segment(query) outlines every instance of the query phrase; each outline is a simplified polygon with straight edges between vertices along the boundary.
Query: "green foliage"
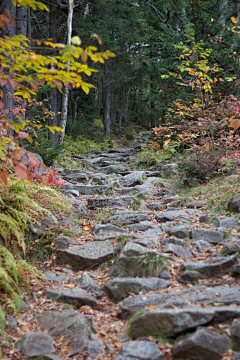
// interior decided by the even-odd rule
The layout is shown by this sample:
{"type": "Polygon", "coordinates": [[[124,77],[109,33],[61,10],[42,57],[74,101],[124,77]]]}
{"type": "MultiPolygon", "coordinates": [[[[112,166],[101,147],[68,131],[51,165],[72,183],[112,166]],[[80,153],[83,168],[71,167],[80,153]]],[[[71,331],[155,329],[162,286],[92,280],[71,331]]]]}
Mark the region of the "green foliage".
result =
{"type": "Polygon", "coordinates": [[[132,202],[132,207],[134,210],[138,210],[140,209],[142,204],[142,200],[139,198],[135,198],[132,202]]]}
{"type": "Polygon", "coordinates": [[[102,119],[95,119],[93,123],[94,127],[102,131],[104,130],[104,125],[102,119]]]}
{"type": "Polygon", "coordinates": [[[160,273],[166,268],[164,264],[167,262],[167,259],[157,254],[151,253],[153,254],[148,254],[142,257],[137,267],[137,272],[138,276],[148,277],[152,277],[159,276],[160,273]]]}
{"type": "Polygon", "coordinates": [[[65,229],[67,230],[63,230],[63,235],[69,237],[74,237],[75,235],[72,231],[71,229],[65,229]]]}

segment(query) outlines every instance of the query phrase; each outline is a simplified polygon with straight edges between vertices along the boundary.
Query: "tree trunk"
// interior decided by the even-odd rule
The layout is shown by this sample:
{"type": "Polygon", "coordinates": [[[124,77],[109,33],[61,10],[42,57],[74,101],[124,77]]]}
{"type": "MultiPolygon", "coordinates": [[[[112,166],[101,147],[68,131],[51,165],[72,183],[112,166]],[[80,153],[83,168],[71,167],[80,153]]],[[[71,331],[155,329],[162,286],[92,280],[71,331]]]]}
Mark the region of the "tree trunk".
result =
{"type": "Polygon", "coordinates": [[[228,0],[223,0],[219,7],[220,13],[219,21],[221,25],[225,24],[226,20],[228,5],[228,0]]]}
{"type": "MultiPolygon", "coordinates": [[[[9,110],[9,113],[5,116],[10,120],[14,120],[14,116],[12,112],[10,110],[11,109],[15,108],[15,103],[13,93],[14,95],[14,91],[12,88],[10,84],[8,84],[2,88],[3,94],[3,101],[5,105],[5,109],[9,110]]],[[[0,13],[3,13],[5,10],[9,12],[10,16],[16,19],[16,8],[11,1],[3,1],[2,5],[0,5],[0,13]]],[[[10,26],[6,26],[5,29],[1,29],[1,35],[2,37],[6,36],[11,38],[12,37],[16,35],[16,28],[13,22],[11,22],[10,26]]],[[[8,131],[9,135],[13,135],[14,131],[11,129],[8,131]]],[[[4,70],[5,74],[9,75],[9,70],[4,70]]]]}
{"type": "Polygon", "coordinates": [[[238,0],[237,7],[237,21],[240,22],[240,0],[238,0]]]}
{"type": "MultiPolygon", "coordinates": [[[[104,137],[109,137],[110,139],[110,122],[111,104],[111,96],[110,89],[108,85],[106,85],[106,80],[104,80],[103,87],[103,110],[104,128],[104,137]]],[[[104,65],[104,69],[105,79],[109,71],[109,69],[106,63],[104,65]]]]}
{"type": "MultiPolygon", "coordinates": [[[[51,111],[56,115],[54,116],[50,116],[48,120],[48,125],[51,126],[57,126],[58,124],[58,115],[57,115],[60,109],[59,110],[58,103],[58,95],[57,97],[58,89],[55,87],[50,89],[49,94],[49,103],[51,111]]],[[[49,25],[49,37],[53,39],[52,40],[55,44],[57,41],[57,4],[53,2],[50,3],[49,25]]],[[[58,133],[57,135],[56,131],[54,135],[50,130],[48,133],[48,140],[52,141],[51,147],[53,147],[56,145],[57,141],[58,133]]]]}
{"type": "MultiPolygon", "coordinates": [[[[65,85],[63,91],[62,110],[62,115],[60,123],[60,127],[61,127],[63,131],[59,136],[59,144],[63,143],[65,132],[67,119],[68,111],[68,105],[69,89],[67,85],[65,85]]],[[[74,2],[71,0],[69,0],[68,12],[67,29],[67,45],[71,45],[72,29],[73,12],[74,2]]],[[[69,65],[69,60],[68,63],[69,65]]],[[[68,70],[69,72],[69,67],[68,70]]]]}
{"type": "Polygon", "coordinates": [[[19,6],[21,7],[17,7],[16,14],[16,34],[18,35],[22,35],[27,36],[27,25],[28,19],[27,15],[28,9],[23,6],[19,6]]]}

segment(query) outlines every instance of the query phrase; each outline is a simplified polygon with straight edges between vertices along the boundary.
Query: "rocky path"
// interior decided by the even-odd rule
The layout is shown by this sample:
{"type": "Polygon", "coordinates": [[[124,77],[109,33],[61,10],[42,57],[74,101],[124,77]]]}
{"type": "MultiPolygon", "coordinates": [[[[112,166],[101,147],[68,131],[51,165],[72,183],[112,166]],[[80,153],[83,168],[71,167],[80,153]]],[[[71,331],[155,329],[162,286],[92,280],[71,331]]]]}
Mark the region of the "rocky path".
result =
{"type": "MultiPolygon", "coordinates": [[[[240,266],[239,262],[240,226],[237,217],[225,218],[208,214],[204,202],[191,202],[180,208],[171,207],[171,201],[177,198],[168,179],[172,171],[177,168],[176,164],[159,164],[143,170],[138,170],[132,166],[140,149],[141,144],[131,148],[121,148],[101,152],[92,150],[88,156],[76,155],[82,162],[90,163],[94,171],[67,170],[61,169],[65,182],[64,194],[76,209],[80,220],[74,223],[69,219],[60,219],[59,224],[68,223],[76,234],[75,238],[60,236],[55,239],[57,253],[49,261],[38,265],[50,282],[40,278],[40,282],[32,281],[33,293],[26,297],[22,304],[22,314],[17,320],[9,316],[7,320],[11,347],[3,351],[6,359],[68,359],[159,360],[182,359],[195,360],[240,359],[240,314],[240,266]]],[[[32,234],[37,238],[50,223],[46,221],[40,226],[32,226],[32,234]]],[[[240,211],[240,199],[236,197],[229,206],[240,211]]],[[[144,142],[149,134],[142,133],[144,142]]]]}

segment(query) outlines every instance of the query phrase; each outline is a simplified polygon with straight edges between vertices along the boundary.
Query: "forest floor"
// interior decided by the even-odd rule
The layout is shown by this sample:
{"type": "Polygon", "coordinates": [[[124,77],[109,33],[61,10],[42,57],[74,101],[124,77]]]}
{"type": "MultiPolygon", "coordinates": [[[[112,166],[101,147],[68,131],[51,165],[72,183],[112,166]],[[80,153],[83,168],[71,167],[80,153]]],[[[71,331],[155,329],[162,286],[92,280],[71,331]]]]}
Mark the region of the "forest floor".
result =
{"type": "MultiPolygon", "coordinates": [[[[21,360],[30,358],[16,350],[15,346],[23,336],[31,333],[42,332],[51,335],[54,324],[45,327],[37,319],[36,315],[47,311],[50,317],[53,312],[63,313],[68,309],[73,309],[75,313],[87,315],[92,319],[92,329],[87,342],[82,333],[77,340],[84,343],[83,350],[74,354],[73,338],[66,335],[68,330],[52,335],[56,357],[38,355],[34,359],[112,359],[131,338],[137,343],[139,339],[156,344],[162,353],[155,358],[172,360],[172,347],[178,337],[194,331],[200,326],[232,339],[230,327],[240,318],[240,281],[237,274],[240,248],[240,213],[231,213],[227,208],[227,203],[230,198],[240,192],[240,179],[239,174],[216,178],[203,185],[196,186],[192,188],[176,186],[176,175],[171,181],[171,171],[165,168],[167,174],[161,170],[146,166],[138,168],[132,164],[137,160],[138,153],[132,148],[121,148],[105,151],[91,152],[81,158],[81,164],[85,161],[91,164],[91,170],[77,169],[68,170],[62,169],[66,185],[63,193],[82,206],[87,206],[87,212],[80,221],[75,218],[74,222],[79,231],[75,235],[62,231],[57,236],[67,235],[72,242],[68,248],[55,250],[48,260],[39,262],[36,256],[34,265],[51,280],[47,281],[40,276],[31,280],[31,291],[23,296],[25,307],[16,318],[17,324],[14,328],[5,330],[11,346],[3,345],[3,360],[21,360]],[[144,317],[147,312],[150,317],[154,312],[175,311],[181,308],[187,312],[196,307],[204,310],[212,308],[221,310],[225,304],[230,309],[238,310],[235,315],[223,316],[221,321],[204,321],[195,317],[196,324],[187,324],[174,334],[144,317]],[[75,289],[84,288],[83,283],[75,281],[88,274],[93,281],[90,287],[85,287],[89,296],[75,293],[75,289]],[[198,278],[192,278],[191,264],[214,265],[210,270],[202,267],[198,278]],[[164,265],[160,270],[154,261],[161,255],[166,257],[164,265]],[[104,285],[115,279],[127,279],[132,281],[119,284],[104,285]],[[85,251],[87,245],[101,241],[101,245],[96,251],[91,247],[85,251]],[[213,288],[216,296],[206,297],[198,295],[206,293],[213,288]],[[186,298],[180,292],[176,302],[175,292],[192,291],[186,298]],[[59,297],[55,297],[50,293],[46,295],[46,290],[55,290],[59,297]],[[104,252],[111,243],[110,255],[106,257],[104,252]],[[149,286],[141,282],[145,276],[149,278],[149,286]],[[146,265],[144,273],[139,267],[139,263],[146,265]],[[122,264],[118,260],[120,249],[123,260],[122,264]],[[167,307],[166,303],[172,296],[173,301],[167,307]],[[134,312],[139,316],[129,321],[134,312]],[[81,181],[77,178],[75,174],[82,175],[81,181]],[[156,278],[161,279],[161,284],[155,282],[156,278]],[[181,297],[183,304],[177,305],[181,297]],[[227,289],[227,295],[220,289],[227,289]],[[148,331],[152,322],[152,332],[148,331]],[[150,281],[154,277],[154,286],[150,281]],[[92,259],[87,265],[87,258],[92,259]],[[61,297],[63,290],[66,295],[61,297]],[[125,252],[126,246],[131,246],[125,252]],[[161,296],[166,296],[164,302],[161,296]],[[94,189],[87,193],[89,188],[94,189]]],[[[237,340],[232,346],[226,348],[226,353],[220,356],[225,360],[232,359],[240,348],[237,340]]],[[[120,358],[146,359],[129,353],[124,349],[120,358]]],[[[58,213],[59,217],[65,217],[64,213],[58,213]]]]}

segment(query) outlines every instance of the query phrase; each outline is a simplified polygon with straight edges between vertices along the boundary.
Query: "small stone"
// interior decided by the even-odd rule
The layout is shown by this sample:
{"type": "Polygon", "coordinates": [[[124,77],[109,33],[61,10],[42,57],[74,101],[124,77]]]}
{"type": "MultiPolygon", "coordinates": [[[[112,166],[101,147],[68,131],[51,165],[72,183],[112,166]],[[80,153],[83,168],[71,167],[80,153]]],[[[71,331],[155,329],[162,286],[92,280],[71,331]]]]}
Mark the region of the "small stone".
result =
{"type": "Polygon", "coordinates": [[[118,197],[114,197],[96,198],[92,198],[88,199],[88,206],[92,208],[101,207],[111,207],[115,206],[122,207],[128,206],[134,198],[133,196],[128,196],[122,197],[124,196],[120,196],[118,197]]]}
{"type": "Polygon", "coordinates": [[[223,219],[220,219],[218,226],[219,227],[223,229],[232,229],[240,224],[239,223],[239,222],[237,218],[227,218],[223,219]]]}
{"type": "Polygon", "coordinates": [[[175,342],[172,349],[173,360],[182,359],[207,360],[220,360],[224,354],[226,354],[231,347],[231,343],[230,339],[226,336],[220,334],[215,331],[211,331],[203,328],[198,330],[194,334],[189,335],[182,339],[175,342]]]}
{"type": "Polygon", "coordinates": [[[191,243],[191,245],[195,247],[196,247],[197,251],[201,253],[204,253],[206,248],[207,248],[211,245],[210,244],[208,241],[202,240],[197,240],[191,243]]]}
{"type": "Polygon", "coordinates": [[[190,236],[190,234],[186,226],[184,225],[176,225],[170,226],[169,222],[161,225],[163,231],[167,232],[171,235],[177,237],[175,238],[180,238],[184,239],[185,238],[189,238],[190,236]]]}
{"type": "Polygon", "coordinates": [[[88,352],[89,356],[94,358],[95,357],[100,354],[102,354],[102,348],[104,344],[100,341],[91,341],[90,343],[89,341],[88,348],[88,352]]]}
{"type": "Polygon", "coordinates": [[[51,353],[55,353],[55,350],[53,344],[53,340],[51,336],[42,332],[36,332],[34,333],[30,333],[22,337],[22,338],[15,346],[16,349],[20,351],[20,353],[29,356],[27,357],[32,357],[41,355],[48,352],[51,353]]]}
{"type": "Polygon", "coordinates": [[[21,300],[21,304],[20,311],[21,312],[25,310],[29,310],[31,308],[29,306],[25,301],[21,300]]]}
{"type": "Polygon", "coordinates": [[[240,342],[240,321],[238,321],[238,322],[231,326],[230,328],[230,332],[233,337],[238,341],[239,344],[240,342]]]}
{"type": "Polygon", "coordinates": [[[111,216],[104,220],[104,223],[113,223],[119,225],[128,225],[138,223],[142,221],[148,221],[149,219],[148,215],[146,213],[135,211],[137,212],[132,213],[126,212],[127,213],[117,214],[111,216]]]}
{"type": "Polygon", "coordinates": [[[191,202],[187,202],[186,204],[183,205],[186,206],[188,208],[201,208],[205,206],[207,204],[203,201],[195,201],[191,202]]]}
{"type": "Polygon", "coordinates": [[[58,236],[55,240],[55,247],[58,249],[64,249],[69,247],[69,245],[75,244],[75,240],[74,242],[73,240],[66,236],[58,236]]]}
{"type": "Polygon", "coordinates": [[[68,282],[68,281],[70,278],[70,276],[62,275],[58,275],[55,273],[51,272],[48,272],[44,273],[44,275],[47,279],[48,281],[61,282],[68,282]]]}
{"type": "Polygon", "coordinates": [[[92,227],[92,232],[97,235],[100,236],[102,235],[115,234],[127,233],[127,231],[126,230],[111,224],[97,224],[92,227]]]}
{"type": "Polygon", "coordinates": [[[86,291],[82,289],[78,288],[74,288],[72,289],[55,290],[51,289],[47,290],[45,293],[46,296],[54,301],[59,301],[74,305],[78,307],[78,308],[84,305],[87,305],[95,307],[97,305],[97,301],[96,298],[91,295],[86,291]]]}
{"type": "Polygon", "coordinates": [[[76,282],[84,289],[89,292],[94,293],[94,295],[98,298],[102,297],[103,293],[102,291],[96,283],[92,278],[90,275],[86,274],[79,278],[74,281],[75,282],[76,282]]]}
{"type": "Polygon", "coordinates": [[[160,203],[149,203],[145,205],[151,210],[160,211],[162,208],[162,204],[160,203]]]}
{"type": "Polygon", "coordinates": [[[185,245],[188,243],[185,240],[176,238],[165,238],[167,239],[163,239],[161,242],[161,245],[166,245],[172,243],[170,244],[185,245]]]}
{"type": "Polygon", "coordinates": [[[163,360],[163,356],[158,346],[158,345],[153,342],[147,341],[129,341],[124,343],[123,344],[121,350],[114,356],[112,360],[163,360]]]}
{"type": "Polygon", "coordinates": [[[7,328],[8,329],[12,331],[13,330],[18,326],[18,322],[17,321],[13,316],[6,314],[6,320],[5,324],[7,328]]]}

